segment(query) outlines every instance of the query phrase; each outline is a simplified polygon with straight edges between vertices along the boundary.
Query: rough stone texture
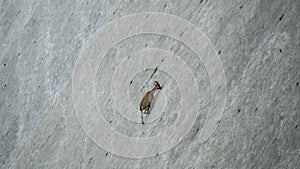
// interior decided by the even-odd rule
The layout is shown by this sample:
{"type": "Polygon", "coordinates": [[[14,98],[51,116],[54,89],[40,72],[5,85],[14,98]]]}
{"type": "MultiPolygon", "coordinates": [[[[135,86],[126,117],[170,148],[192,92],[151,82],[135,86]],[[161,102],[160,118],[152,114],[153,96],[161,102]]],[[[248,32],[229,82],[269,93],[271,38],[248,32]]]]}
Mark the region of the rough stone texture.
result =
{"type": "MultiPolygon", "coordinates": [[[[300,162],[300,82],[300,0],[257,0],[249,1],[243,0],[235,1],[231,0],[213,1],[202,0],[180,1],[139,1],[135,0],[125,1],[73,1],[69,0],[65,1],[15,1],[1,0],[0,5],[0,94],[0,168],[295,168],[299,168],[300,162]],[[139,12],[163,12],[179,16],[195,24],[208,36],[218,52],[224,67],[227,83],[227,97],[224,114],[217,129],[205,144],[198,144],[199,136],[197,132],[201,120],[199,118],[188,135],[179,145],[167,152],[151,158],[133,159],[114,155],[96,145],[84,132],[76,116],[72,100],[72,74],[76,67],[76,61],[81,59],[79,54],[83,45],[95,32],[110,21],[119,17],[139,12]]],[[[122,42],[118,48],[134,46],[140,42],[149,41],[154,45],[168,48],[164,43],[169,42],[169,38],[156,35],[149,36],[145,35],[122,42]]],[[[186,52],[178,43],[178,54],[186,52]]],[[[209,85],[208,81],[204,79],[202,85],[209,85]]],[[[125,129],[118,128],[130,135],[125,129]]],[[[203,69],[200,65],[199,70],[203,69]]]]}

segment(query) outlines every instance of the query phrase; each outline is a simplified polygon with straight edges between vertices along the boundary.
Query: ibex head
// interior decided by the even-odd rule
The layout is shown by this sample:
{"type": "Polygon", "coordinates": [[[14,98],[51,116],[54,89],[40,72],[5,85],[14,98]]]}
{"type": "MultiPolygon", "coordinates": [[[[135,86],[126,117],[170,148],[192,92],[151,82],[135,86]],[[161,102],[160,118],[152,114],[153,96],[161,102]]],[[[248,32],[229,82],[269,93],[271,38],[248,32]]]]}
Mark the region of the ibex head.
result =
{"type": "Polygon", "coordinates": [[[160,85],[157,81],[154,81],[154,85],[155,89],[157,89],[161,90],[162,89],[160,85]]]}

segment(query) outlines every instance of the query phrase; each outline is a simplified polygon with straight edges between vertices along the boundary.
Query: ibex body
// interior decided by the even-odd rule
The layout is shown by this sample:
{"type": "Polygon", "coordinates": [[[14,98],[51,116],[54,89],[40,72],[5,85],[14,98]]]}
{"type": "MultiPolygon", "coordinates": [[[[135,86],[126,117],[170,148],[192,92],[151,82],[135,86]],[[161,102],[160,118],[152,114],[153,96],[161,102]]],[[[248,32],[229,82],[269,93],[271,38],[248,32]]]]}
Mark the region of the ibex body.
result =
{"type": "Polygon", "coordinates": [[[152,102],[154,98],[154,94],[156,91],[161,89],[161,87],[157,81],[155,81],[154,84],[154,88],[146,93],[142,99],[140,103],[140,108],[141,114],[142,124],[144,124],[143,118],[143,114],[148,114],[150,113],[149,110],[152,102]]]}

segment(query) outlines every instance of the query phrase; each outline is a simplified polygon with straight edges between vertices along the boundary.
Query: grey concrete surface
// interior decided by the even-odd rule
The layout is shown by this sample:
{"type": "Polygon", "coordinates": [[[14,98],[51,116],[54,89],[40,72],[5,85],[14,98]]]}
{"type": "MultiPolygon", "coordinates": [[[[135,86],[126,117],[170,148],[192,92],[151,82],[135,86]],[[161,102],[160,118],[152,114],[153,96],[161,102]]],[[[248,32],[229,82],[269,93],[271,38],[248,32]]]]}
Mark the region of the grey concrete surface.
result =
{"type": "MultiPolygon", "coordinates": [[[[125,1],[117,0],[87,1],[83,0],[71,1],[0,0],[0,7],[0,153],[0,168],[131,168],[274,168],[283,168],[298,169],[300,165],[300,40],[300,0],[258,0],[248,1],[244,0],[210,1],[206,0],[174,1],[160,0],[142,1],[133,0],[125,1]],[[88,41],[99,30],[109,22],[120,17],[140,12],[161,12],[178,16],[194,24],[205,33],[215,48],[223,65],[226,81],[226,96],[225,109],[217,128],[206,142],[201,143],[200,132],[207,114],[199,114],[193,127],[179,144],[170,150],[154,157],[135,159],[113,154],[95,143],[87,134],[77,118],[72,97],[72,78],[78,64],[84,59],[81,53],[88,41]]],[[[205,71],[205,67],[190,49],[180,42],[166,36],[155,34],[145,34],[126,39],[117,44],[107,55],[97,71],[95,82],[99,89],[110,86],[104,82],[111,76],[108,68],[120,60],[113,58],[117,55],[129,55],[137,49],[156,47],[171,51],[179,56],[191,66],[201,94],[201,104],[199,112],[206,112],[210,104],[209,91],[210,81],[205,71]]],[[[166,106],[169,110],[179,109],[181,100],[178,83],[167,73],[159,69],[152,78],[165,80],[165,97],[171,99],[166,106]]],[[[111,122],[111,127],[128,136],[143,137],[137,125],[123,119],[119,114],[109,109],[103,115],[106,120],[111,122]]],[[[124,84],[129,91],[129,104],[136,104],[141,95],[134,93],[154,70],[150,68],[134,76],[132,85],[124,84]]],[[[169,113],[163,116],[168,120],[145,129],[149,135],[155,135],[165,129],[166,125],[172,124],[177,115],[169,113]]],[[[97,101],[103,103],[107,101],[98,96],[97,101]]],[[[143,90],[151,88],[150,81],[143,90]]]]}

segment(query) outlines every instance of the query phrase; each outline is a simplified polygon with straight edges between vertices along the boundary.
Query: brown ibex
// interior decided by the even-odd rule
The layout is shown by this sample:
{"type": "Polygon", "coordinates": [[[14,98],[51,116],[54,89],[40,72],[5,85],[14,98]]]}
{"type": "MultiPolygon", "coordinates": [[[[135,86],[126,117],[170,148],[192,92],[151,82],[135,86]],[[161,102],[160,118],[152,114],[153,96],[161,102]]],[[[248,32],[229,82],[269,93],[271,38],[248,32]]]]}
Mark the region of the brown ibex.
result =
{"type": "Polygon", "coordinates": [[[140,103],[140,108],[141,114],[142,124],[144,124],[143,118],[143,114],[148,114],[150,113],[149,110],[152,102],[154,98],[154,93],[158,90],[162,89],[160,85],[157,81],[154,81],[154,88],[146,93],[142,99],[140,103]]]}

